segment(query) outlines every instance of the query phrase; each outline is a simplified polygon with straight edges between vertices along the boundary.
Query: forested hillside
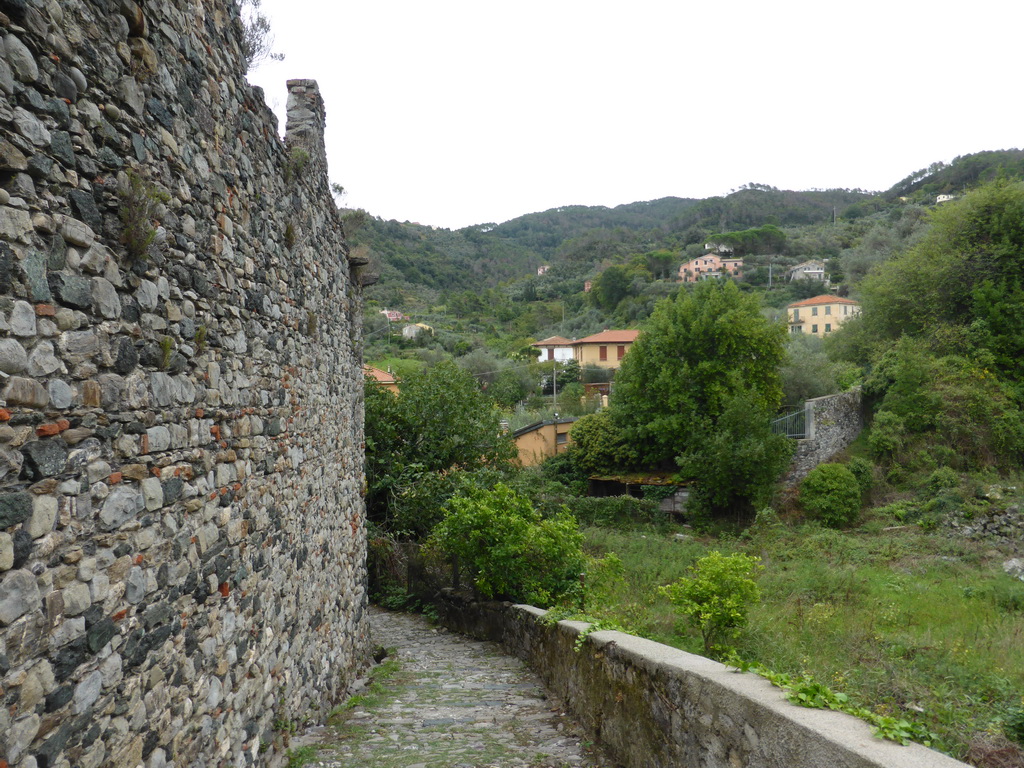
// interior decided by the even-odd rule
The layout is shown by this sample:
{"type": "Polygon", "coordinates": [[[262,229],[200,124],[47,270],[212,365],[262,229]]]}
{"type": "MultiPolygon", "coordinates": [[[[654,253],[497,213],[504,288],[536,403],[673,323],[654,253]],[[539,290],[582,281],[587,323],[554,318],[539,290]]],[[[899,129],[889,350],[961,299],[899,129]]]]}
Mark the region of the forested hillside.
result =
{"type": "Polygon", "coordinates": [[[1013,149],[969,155],[913,173],[885,192],[871,193],[860,190],[789,191],[751,182],[725,196],[700,200],[668,198],[613,207],[570,206],[525,215],[500,224],[489,223],[455,230],[377,219],[359,210],[345,214],[353,248],[369,259],[380,280],[367,290],[367,358],[373,360],[402,358],[418,365],[444,357],[493,356],[489,364],[480,361],[480,370],[496,370],[527,349],[531,341],[555,335],[576,339],[609,327],[636,327],[650,317],[656,302],[677,293],[679,265],[705,253],[708,241],[730,245],[744,261],[740,290],[759,292],[763,304],[777,312],[788,303],[825,291],[821,283],[788,281],[787,268],[808,260],[823,261],[833,291],[856,298],[860,283],[870,270],[912,247],[924,233],[938,194],[957,197],[978,183],[997,177],[1020,178],[1024,172],[1024,150],[1013,149]],[[400,342],[401,326],[390,326],[376,310],[396,309],[434,329],[428,336],[400,342]]]}

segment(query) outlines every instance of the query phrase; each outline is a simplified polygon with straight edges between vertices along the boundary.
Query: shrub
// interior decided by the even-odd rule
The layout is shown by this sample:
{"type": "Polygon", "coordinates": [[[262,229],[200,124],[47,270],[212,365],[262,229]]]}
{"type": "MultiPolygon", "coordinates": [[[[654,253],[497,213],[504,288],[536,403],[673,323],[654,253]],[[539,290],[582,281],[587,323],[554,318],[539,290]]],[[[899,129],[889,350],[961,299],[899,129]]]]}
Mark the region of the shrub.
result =
{"type": "Polygon", "coordinates": [[[1003,719],[1003,726],[1006,736],[1019,744],[1024,745],[1024,706],[1020,706],[1009,709],[1003,719]]]}
{"type": "Polygon", "coordinates": [[[837,528],[846,526],[854,522],[859,512],[861,504],[861,491],[856,476],[843,464],[821,464],[814,468],[800,485],[800,503],[811,516],[829,527],[837,528]]]}
{"type": "Polygon", "coordinates": [[[958,488],[961,482],[960,477],[954,470],[948,467],[940,467],[931,473],[926,480],[925,484],[928,491],[936,493],[944,489],[949,489],[958,488]]]}
{"type": "Polygon", "coordinates": [[[742,554],[724,555],[717,551],[713,551],[690,567],[690,575],[659,589],[663,594],[700,630],[706,652],[713,654],[726,650],[718,646],[718,640],[727,637],[735,637],[746,623],[749,608],[760,600],[760,591],[753,577],[759,567],[760,558],[742,554]]]}
{"type": "Polygon", "coordinates": [[[445,518],[436,526],[427,546],[457,560],[458,566],[469,571],[476,589],[483,597],[521,600],[545,607],[552,605],[559,596],[577,588],[584,569],[585,557],[582,550],[582,536],[574,519],[564,512],[543,519],[524,496],[516,493],[502,482],[489,489],[471,488],[449,500],[445,506],[445,518]]]}
{"type": "Polygon", "coordinates": [[[903,447],[905,436],[905,431],[903,420],[895,414],[887,411],[883,411],[875,415],[869,434],[868,440],[871,450],[876,457],[883,459],[889,459],[903,447]]]}
{"type": "Polygon", "coordinates": [[[863,497],[870,492],[874,482],[874,466],[868,461],[859,457],[852,457],[846,465],[856,479],[863,497]]]}

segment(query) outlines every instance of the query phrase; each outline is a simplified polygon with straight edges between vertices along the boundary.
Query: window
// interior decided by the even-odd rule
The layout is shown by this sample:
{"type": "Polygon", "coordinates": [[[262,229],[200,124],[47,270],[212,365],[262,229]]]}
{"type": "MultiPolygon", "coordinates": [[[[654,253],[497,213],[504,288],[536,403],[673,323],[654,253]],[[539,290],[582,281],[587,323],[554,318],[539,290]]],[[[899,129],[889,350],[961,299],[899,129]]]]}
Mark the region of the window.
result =
{"type": "Polygon", "coordinates": [[[831,330],[831,324],[825,324],[825,333],[829,333],[831,330]]]}
{"type": "Polygon", "coordinates": [[[607,347],[603,345],[599,347],[599,361],[607,361],[607,347]]]}
{"type": "Polygon", "coordinates": [[[816,334],[818,331],[818,325],[814,324],[812,327],[811,332],[816,334]]]}
{"type": "Polygon", "coordinates": [[[556,433],[556,444],[560,445],[568,443],[568,433],[556,433]]]}
{"type": "Polygon", "coordinates": [[[818,308],[816,307],[812,307],[811,314],[812,312],[812,316],[817,316],[818,314],[818,308]]]}
{"type": "Polygon", "coordinates": [[[843,314],[846,315],[848,310],[848,306],[844,304],[843,309],[843,314]]]}
{"type": "Polygon", "coordinates": [[[800,319],[799,312],[799,308],[794,308],[793,313],[793,321],[797,323],[800,319]]]}
{"type": "Polygon", "coordinates": [[[617,348],[617,359],[620,360],[624,357],[627,348],[623,345],[619,345],[617,348]]]}
{"type": "Polygon", "coordinates": [[[793,326],[791,330],[792,330],[793,333],[802,333],[802,326],[793,326]]]}
{"type": "Polygon", "coordinates": [[[831,315],[831,305],[829,305],[825,307],[825,315],[831,315]]]}

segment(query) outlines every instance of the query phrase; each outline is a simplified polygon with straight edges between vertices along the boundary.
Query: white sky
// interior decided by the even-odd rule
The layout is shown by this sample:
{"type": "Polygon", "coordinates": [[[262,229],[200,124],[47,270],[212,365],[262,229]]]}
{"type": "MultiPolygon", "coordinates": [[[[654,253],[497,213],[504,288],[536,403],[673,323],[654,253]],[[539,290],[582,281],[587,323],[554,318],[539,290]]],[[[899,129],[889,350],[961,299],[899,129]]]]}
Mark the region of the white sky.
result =
{"type": "Polygon", "coordinates": [[[521,0],[513,4],[494,0],[262,0],[284,62],[266,62],[249,75],[284,122],[285,80],[296,77],[317,79],[327,106],[327,145],[331,179],[349,190],[344,204],[378,216],[453,228],[510,218],[563,205],[614,205],[669,196],[704,198],[756,181],[787,189],[843,187],[884,190],[919,168],[976,151],[1024,146],[1024,101],[1022,97],[1024,6],[1019,0],[864,0],[855,3],[826,0],[628,0],[521,0]]]}

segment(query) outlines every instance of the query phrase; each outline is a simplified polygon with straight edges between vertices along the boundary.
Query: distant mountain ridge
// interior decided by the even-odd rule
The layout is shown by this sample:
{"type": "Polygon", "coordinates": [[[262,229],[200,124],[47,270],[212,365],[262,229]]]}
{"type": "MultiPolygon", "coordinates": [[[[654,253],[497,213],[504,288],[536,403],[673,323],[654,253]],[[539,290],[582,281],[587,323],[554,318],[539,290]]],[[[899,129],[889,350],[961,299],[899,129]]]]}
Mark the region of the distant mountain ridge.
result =
{"type": "Polygon", "coordinates": [[[713,234],[772,224],[784,228],[799,228],[873,215],[904,202],[933,203],[937,194],[955,194],[1001,173],[1012,178],[1024,177],[1024,150],[1012,149],[964,155],[947,164],[938,162],[905,178],[885,192],[845,189],[791,191],[753,182],[727,195],[700,199],[669,197],[614,206],[566,206],[520,216],[502,223],[492,223],[451,230],[368,217],[367,223],[350,238],[354,246],[363,248],[377,262],[381,276],[378,285],[370,289],[369,296],[392,306],[437,304],[447,292],[484,290],[535,275],[538,266],[571,264],[573,274],[580,275],[624,254],[658,250],[679,252],[713,234]]]}

